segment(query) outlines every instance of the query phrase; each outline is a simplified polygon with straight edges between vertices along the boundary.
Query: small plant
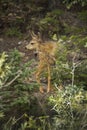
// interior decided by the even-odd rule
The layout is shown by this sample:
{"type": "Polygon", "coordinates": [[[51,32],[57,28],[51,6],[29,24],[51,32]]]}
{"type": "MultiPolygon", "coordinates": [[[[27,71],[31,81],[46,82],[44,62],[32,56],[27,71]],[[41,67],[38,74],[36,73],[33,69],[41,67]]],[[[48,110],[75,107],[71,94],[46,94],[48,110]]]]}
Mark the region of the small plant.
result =
{"type": "Polygon", "coordinates": [[[4,114],[1,110],[0,112],[0,118],[3,118],[4,116],[4,114]]]}
{"type": "Polygon", "coordinates": [[[8,56],[4,51],[1,55],[0,53],[0,88],[1,88],[3,84],[7,81],[8,77],[8,76],[11,72],[11,68],[9,63],[6,62],[8,57],[8,56]]]}
{"type": "Polygon", "coordinates": [[[73,5],[78,4],[80,4],[82,6],[86,6],[87,5],[87,1],[85,0],[84,1],[80,0],[70,0],[72,1],[68,0],[63,0],[63,3],[65,3],[67,8],[70,9],[73,5]]]}
{"type": "Polygon", "coordinates": [[[27,114],[23,114],[22,116],[17,119],[15,117],[11,117],[4,126],[4,129],[2,130],[11,130],[16,127],[16,126],[19,122],[20,125],[18,129],[19,130],[34,129],[41,130],[45,130],[46,129],[51,130],[51,125],[49,121],[49,116],[41,116],[36,118],[32,116],[29,117],[27,114]],[[20,122],[22,119],[22,123],[20,122]]]}
{"type": "Polygon", "coordinates": [[[84,21],[87,22],[87,9],[86,11],[82,11],[78,13],[78,18],[79,18],[84,21]]]}

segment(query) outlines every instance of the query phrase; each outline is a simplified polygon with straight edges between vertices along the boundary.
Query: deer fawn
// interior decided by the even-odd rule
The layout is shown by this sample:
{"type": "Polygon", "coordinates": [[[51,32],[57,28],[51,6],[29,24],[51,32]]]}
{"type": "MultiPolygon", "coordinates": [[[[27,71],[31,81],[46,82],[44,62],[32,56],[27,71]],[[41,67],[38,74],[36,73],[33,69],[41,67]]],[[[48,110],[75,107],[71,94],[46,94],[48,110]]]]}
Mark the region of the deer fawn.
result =
{"type": "Polygon", "coordinates": [[[50,41],[44,42],[42,40],[40,35],[37,35],[32,32],[31,34],[32,38],[32,39],[28,45],[25,47],[30,50],[34,50],[34,49],[38,52],[38,56],[39,60],[37,69],[36,76],[37,83],[41,84],[40,85],[40,92],[43,93],[44,91],[40,81],[40,76],[42,72],[47,70],[48,75],[48,79],[47,92],[50,92],[51,86],[51,65],[54,64],[55,60],[55,54],[57,46],[57,43],[55,42],[50,41]]]}

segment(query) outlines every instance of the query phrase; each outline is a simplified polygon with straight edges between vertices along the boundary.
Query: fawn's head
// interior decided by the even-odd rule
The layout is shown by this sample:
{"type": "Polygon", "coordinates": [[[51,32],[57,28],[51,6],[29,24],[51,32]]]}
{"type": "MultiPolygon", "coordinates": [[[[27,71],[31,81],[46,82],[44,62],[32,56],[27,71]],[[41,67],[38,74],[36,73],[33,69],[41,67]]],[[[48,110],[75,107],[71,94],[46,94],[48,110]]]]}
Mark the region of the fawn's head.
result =
{"type": "Polygon", "coordinates": [[[31,32],[31,35],[32,39],[26,47],[27,49],[31,50],[38,49],[40,44],[42,43],[42,40],[39,32],[38,35],[34,34],[34,32],[31,32]]]}

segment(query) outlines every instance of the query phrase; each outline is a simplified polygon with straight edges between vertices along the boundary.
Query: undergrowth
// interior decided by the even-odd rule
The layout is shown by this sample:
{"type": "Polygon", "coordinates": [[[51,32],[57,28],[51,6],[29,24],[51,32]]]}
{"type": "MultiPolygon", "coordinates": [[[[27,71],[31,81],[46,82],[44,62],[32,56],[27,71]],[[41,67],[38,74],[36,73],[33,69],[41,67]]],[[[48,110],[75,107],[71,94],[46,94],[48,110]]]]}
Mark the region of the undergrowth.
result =
{"type": "Polygon", "coordinates": [[[77,130],[77,127],[82,130],[86,130],[87,120],[87,106],[86,77],[86,73],[87,67],[86,65],[87,61],[85,57],[85,53],[86,45],[87,38],[82,38],[75,36],[71,36],[67,38],[66,36],[63,36],[59,39],[58,44],[58,49],[56,53],[56,63],[52,70],[52,83],[55,89],[55,91],[51,94],[45,94],[49,96],[45,97],[44,93],[42,99],[41,98],[38,94],[37,98],[33,93],[37,92],[39,86],[34,79],[35,70],[36,70],[34,65],[32,64],[36,61],[34,60],[30,60],[30,61],[26,63],[22,63],[22,57],[21,53],[17,50],[15,49],[11,52],[7,54],[8,53],[4,52],[0,55],[0,121],[2,122],[1,129],[4,130],[27,130],[25,129],[33,130],[31,129],[44,130],[46,129],[51,130],[77,130]],[[52,112],[55,114],[51,115],[46,111],[52,112]],[[82,48],[84,49],[84,53],[80,53],[82,48]],[[82,60],[78,59],[82,58],[82,60]],[[62,88],[59,87],[62,86],[62,88]],[[82,120],[79,119],[82,118],[82,120]]]}

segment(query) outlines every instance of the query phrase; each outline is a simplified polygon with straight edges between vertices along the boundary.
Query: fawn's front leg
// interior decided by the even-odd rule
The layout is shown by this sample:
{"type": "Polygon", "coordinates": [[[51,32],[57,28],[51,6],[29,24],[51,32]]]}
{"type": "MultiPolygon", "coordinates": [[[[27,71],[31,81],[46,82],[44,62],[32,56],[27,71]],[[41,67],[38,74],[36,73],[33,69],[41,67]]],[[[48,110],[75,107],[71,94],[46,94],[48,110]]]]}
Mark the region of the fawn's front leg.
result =
{"type": "Polygon", "coordinates": [[[40,86],[39,90],[40,90],[41,93],[44,93],[44,91],[40,81],[40,74],[41,74],[43,70],[43,66],[39,64],[36,75],[36,78],[37,82],[40,86]]]}

